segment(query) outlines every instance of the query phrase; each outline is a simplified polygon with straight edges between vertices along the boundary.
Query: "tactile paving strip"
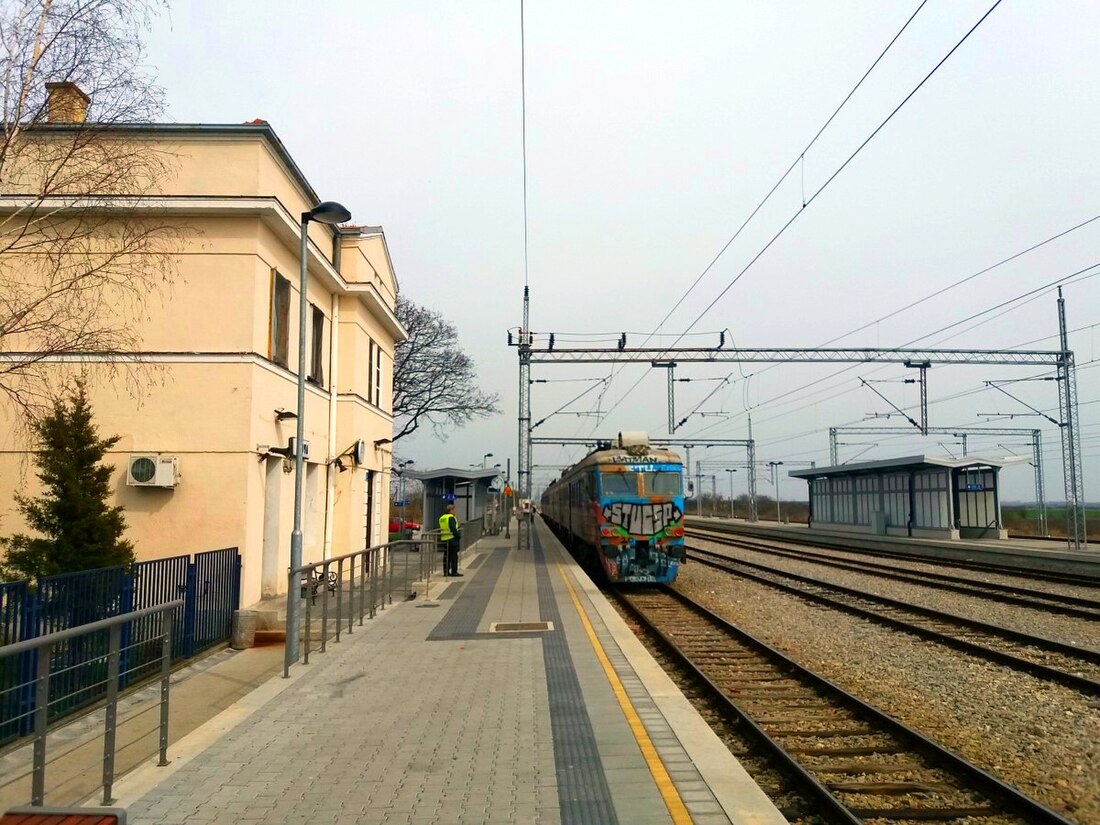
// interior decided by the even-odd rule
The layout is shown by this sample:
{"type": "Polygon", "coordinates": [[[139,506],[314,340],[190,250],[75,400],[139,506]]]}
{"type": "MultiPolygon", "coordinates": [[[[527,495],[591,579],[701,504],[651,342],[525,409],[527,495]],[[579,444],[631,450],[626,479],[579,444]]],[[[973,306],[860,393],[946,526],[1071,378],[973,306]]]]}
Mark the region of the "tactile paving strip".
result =
{"type": "MultiPolygon", "coordinates": [[[[541,636],[547,682],[561,820],[563,825],[589,825],[593,823],[617,825],[618,821],[597,746],[594,732],[564,632],[559,631],[541,636]]],[[[541,616],[558,628],[563,627],[543,549],[537,533],[533,531],[533,552],[536,563],[536,580],[541,616]]]]}

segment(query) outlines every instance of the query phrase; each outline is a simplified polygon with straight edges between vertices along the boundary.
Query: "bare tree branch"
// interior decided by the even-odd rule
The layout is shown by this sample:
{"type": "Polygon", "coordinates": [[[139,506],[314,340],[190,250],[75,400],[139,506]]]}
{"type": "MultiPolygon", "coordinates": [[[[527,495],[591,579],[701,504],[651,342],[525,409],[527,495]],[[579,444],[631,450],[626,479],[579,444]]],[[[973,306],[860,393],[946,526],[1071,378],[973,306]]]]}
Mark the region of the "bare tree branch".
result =
{"type": "Polygon", "coordinates": [[[152,122],[163,112],[163,94],[145,70],[143,36],[161,0],[0,0],[0,130],[0,192],[5,204],[0,214],[0,394],[28,415],[43,409],[54,395],[49,364],[68,357],[99,356],[113,368],[137,363],[124,354],[139,347],[139,323],[147,314],[147,299],[171,282],[185,230],[164,219],[139,213],[138,202],[172,171],[172,157],[146,140],[119,136],[118,124],[152,122]],[[86,118],[77,122],[50,122],[48,83],[73,83],[91,98],[86,118]]]}
{"type": "Polygon", "coordinates": [[[398,296],[395,313],[410,336],[407,341],[397,344],[395,351],[393,412],[395,419],[394,442],[413,433],[425,422],[430,423],[441,438],[447,426],[460,427],[476,418],[485,418],[499,412],[499,395],[485,392],[476,386],[476,371],[474,363],[459,347],[456,329],[440,313],[417,305],[402,296],[398,296]]]}

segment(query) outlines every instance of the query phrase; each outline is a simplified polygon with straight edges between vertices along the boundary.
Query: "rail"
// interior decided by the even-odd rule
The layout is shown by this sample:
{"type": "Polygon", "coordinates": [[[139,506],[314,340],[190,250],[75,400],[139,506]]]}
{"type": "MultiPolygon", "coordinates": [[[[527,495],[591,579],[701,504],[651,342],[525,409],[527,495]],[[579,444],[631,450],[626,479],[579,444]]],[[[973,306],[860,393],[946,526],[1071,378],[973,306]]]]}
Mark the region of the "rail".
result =
{"type": "Polygon", "coordinates": [[[137,610],[0,647],[0,668],[12,661],[28,677],[4,691],[19,691],[25,708],[17,718],[33,718],[32,794],[31,805],[44,805],[50,706],[75,698],[75,694],[88,690],[86,680],[52,679],[76,671],[103,676],[95,683],[106,685],[102,782],[104,806],[110,804],[114,777],[119,686],[136,671],[151,664],[141,652],[159,644],[160,713],[159,722],[159,765],[167,765],[170,666],[172,661],[173,613],[185,605],[182,598],[164,604],[137,610]],[[51,684],[64,686],[80,685],[73,691],[51,693],[51,684]],[[130,624],[128,644],[123,645],[123,628],[130,624]],[[159,615],[159,622],[149,623],[159,615]],[[131,668],[131,661],[139,662],[131,668]]]}

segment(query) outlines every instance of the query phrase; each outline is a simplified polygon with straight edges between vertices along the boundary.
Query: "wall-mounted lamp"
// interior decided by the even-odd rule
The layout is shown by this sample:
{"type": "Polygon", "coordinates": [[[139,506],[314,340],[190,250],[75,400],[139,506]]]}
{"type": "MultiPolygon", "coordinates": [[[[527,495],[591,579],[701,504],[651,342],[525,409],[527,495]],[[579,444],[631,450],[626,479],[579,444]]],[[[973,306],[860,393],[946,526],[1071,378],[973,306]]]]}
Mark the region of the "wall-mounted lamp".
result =
{"type": "Polygon", "coordinates": [[[296,412],[279,408],[274,410],[275,416],[277,421],[281,421],[293,419],[297,419],[298,416],[296,412]]]}
{"type": "Polygon", "coordinates": [[[384,438],[378,439],[373,441],[375,448],[379,447],[383,445],[392,443],[392,438],[384,438]]]}

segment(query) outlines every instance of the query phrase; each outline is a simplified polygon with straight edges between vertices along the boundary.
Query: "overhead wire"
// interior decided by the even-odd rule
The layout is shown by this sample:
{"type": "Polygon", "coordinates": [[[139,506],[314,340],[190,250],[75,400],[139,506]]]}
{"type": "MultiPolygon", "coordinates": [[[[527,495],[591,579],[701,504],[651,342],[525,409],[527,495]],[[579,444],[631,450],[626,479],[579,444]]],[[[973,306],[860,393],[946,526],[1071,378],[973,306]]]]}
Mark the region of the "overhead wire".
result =
{"type": "Polygon", "coordinates": [[[906,96],[872,132],[827,179],[773,236],[687,327],[685,334],[691,330],[730,290],[805,211],[831,184],[944,64],[982,24],[1004,0],[995,0],[988,10],[906,96]]]}
{"type": "Polygon", "coordinates": [[[528,182],[526,106],[525,53],[525,23],[524,0],[520,0],[521,63],[521,131],[522,153],[523,221],[524,277],[525,289],[529,284],[528,226],[528,182]]]}
{"type": "MultiPolygon", "coordinates": [[[[664,317],[642,343],[648,343],[658,332],[736,240],[797,166],[804,165],[804,157],[857,91],[925,5],[928,0],[923,0],[910,16],[825,122],[761,200],[664,317]]],[[[610,413],[644,378],[644,374],[608,412],[610,413]]],[[[686,332],[677,337],[677,342],[685,336],[686,332]]],[[[807,205],[803,196],[803,209],[807,205]]],[[[613,378],[615,373],[614,366],[611,372],[613,378]]]]}
{"type": "MultiPolygon", "coordinates": [[[[1051,291],[1059,285],[1074,284],[1100,275],[1100,271],[1090,272],[1100,266],[1100,261],[1089,266],[1053,280],[1040,286],[957,321],[904,343],[899,348],[907,347],[1012,304],[1017,304],[1006,311],[1013,311],[1051,291]]],[[[757,404],[754,408],[772,404],[776,401],[804,393],[808,388],[830,380],[858,368],[860,364],[852,364],[791,390],[779,394],[757,404]]],[[[795,413],[815,404],[838,397],[858,389],[858,387],[850,387],[823,399],[819,399],[803,406],[765,418],[760,423],[795,413]]],[[[963,334],[980,325],[976,324],[937,342],[942,343],[963,334]]],[[[717,422],[697,432],[702,432],[709,428],[718,426],[723,422],[717,422]]],[[[828,388],[812,392],[811,396],[828,391],[828,388]]],[[[1002,312],[993,317],[998,317],[1006,313],[1002,312]]]]}
{"type": "MultiPolygon", "coordinates": [[[[966,276],[922,298],[841,335],[833,338],[819,345],[823,347],[889,319],[934,297],[941,295],[978,277],[988,273],[1002,266],[1088,225],[1100,219],[1100,214],[1059,232],[976,272],[966,276]]],[[[785,397],[801,393],[809,387],[825,382],[854,368],[854,366],[840,369],[800,387],[751,406],[755,408],[785,397]]],[[[757,371],[754,375],[761,375],[780,365],[774,363],[757,371]]],[[[1043,338],[1014,345],[1014,347],[1021,347],[1047,339],[1043,338]]],[[[746,393],[744,407],[749,407],[746,393]]],[[[1081,327],[1085,329],[1092,327],[1081,327]]]]}

